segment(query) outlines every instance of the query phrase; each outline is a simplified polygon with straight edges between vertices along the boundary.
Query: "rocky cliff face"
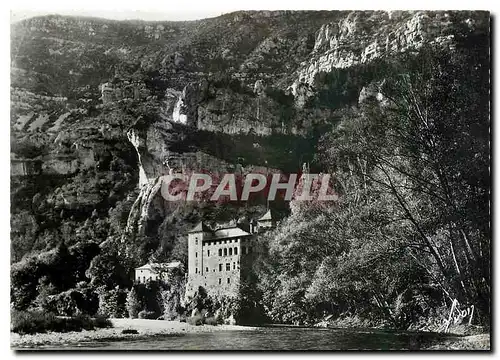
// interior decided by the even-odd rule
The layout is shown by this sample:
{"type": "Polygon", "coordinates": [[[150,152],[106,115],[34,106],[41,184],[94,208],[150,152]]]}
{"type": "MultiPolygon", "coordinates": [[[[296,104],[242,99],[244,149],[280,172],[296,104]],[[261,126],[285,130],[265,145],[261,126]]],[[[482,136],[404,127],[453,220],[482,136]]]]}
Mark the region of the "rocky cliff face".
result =
{"type": "MultiPolygon", "coordinates": [[[[317,33],[313,50],[308,59],[300,64],[295,80],[290,87],[298,105],[303,105],[305,97],[312,96],[314,92],[312,88],[317,75],[321,72],[329,72],[337,68],[346,68],[372,61],[379,58],[409,51],[416,51],[425,43],[449,47],[453,47],[453,29],[457,24],[451,13],[441,12],[413,12],[389,11],[387,12],[352,12],[338,21],[322,25],[317,33]]],[[[465,16],[462,21],[472,27],[472,17],[465,16]]]]}
{"type": "MultiPolygon", "coordinates": [[[[484,27],[488,20],[487,14],[463,12],[331,12],[261,11],[232,13],[215,18],[189,22],[172,22],[112,21],[101,19],[48,16],[25,20],[12,26],[11,101],[12,150],[18,159],[43,161],[42,173],[63,176],[42,195],[57,205],[57,212],[66,207],[78,208],[79,201],[89,208],[99,208],[101,218],[129,203],[130,213],[121,238],[122,243],[138,235],[163,240],[162,230],[171,236],[182,230],[174,222],[188,223],[208,214],[198,210],[174,209],[164,203],[159,192],[161,175],[174,171],[232,172],[239,168],[248,173],[256,168],[294,171],[313,158],[317,139],[335,120],[335,111],[344,106],[354,106],[371,96],[377,97],[377,87],[384,79],[362,79],[346,90],[318,81],[330,73],[346,71],[400,53],[417,51],[424,45],[453,48],[455,30],[464,27],[470,29],[484,27]],[[87,200],[78,182],[89,177],[97,180],[87,200]],[[138,195],[133,206],[127,199],[138,191],[138,195]]],[[[149,255],[160,245],[156,244],[145,252],[149,255]]],[[[16,174],[24,171],[21,165],[16,165],[16,174]]],[[[239,215],[239,209],[229,216],[239,215]]]]}

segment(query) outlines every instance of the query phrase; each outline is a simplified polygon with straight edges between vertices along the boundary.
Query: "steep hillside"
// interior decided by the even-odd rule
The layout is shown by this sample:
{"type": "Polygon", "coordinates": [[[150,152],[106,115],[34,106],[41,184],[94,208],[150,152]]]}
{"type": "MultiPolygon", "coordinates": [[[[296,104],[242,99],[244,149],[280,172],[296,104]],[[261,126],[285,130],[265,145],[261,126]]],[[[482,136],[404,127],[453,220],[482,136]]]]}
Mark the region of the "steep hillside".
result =
{"type": "MultiPolygon", "coordinates": [[[[480,28],[486,20],[476,13],[416,12],[326,12],[264,11],[260,12],[237,12],[215,18],[186,22],[111,21],[102,19],[49,16],[28,19],[12,25],[11,107],[13,173],[23,175],[37,171],[27,160],[41,160],[41,176],[62,178],[63,186],[47,189],[48,197],[42,200],[54,205],[58,213],[68,206],[79,210],[82,221],[86,216],[82,206],[103,211],[102,216],[107,216],[107,209],[134,191],[133,178],[139,177],[139,186],[152,186],[158,176],[168,172],[167,163],[192,170],[231,171],[237,163],[250,170],[255,165],[290,171],[300,170],[304,162],[312,160],[317,136],[335,121],[334,113],[338,108],[356,104],[362,88],[382,77],[367,66],[397,53],[417,51],[425,42],[446,48],[453,47],[455,31],[461,27],[480,28]],[[101,184],[120,176],[120,182],[105,185],[118,194],[110,200],[104,190],[94,195],[97,190],[93,185],[76,196],[71,193],[73,187],[83,187],[77,180],[95,172],[101,184]],[[336,72],[335,84],[324,76],[336,72]]],[[[38,189],[31,188],[30,197],[38,194],[38,189]]]]}
{"type": "MultiPolygon", "coordinates": [[[[223,206],[213,203],[172,205],[161,197],[158,177],[171,171],[205,171],[213,173],[265,171],[299,172],[305,162],[315,171],[326,171],[325,164],[318,160],[318,140],[343,120],[345,113],[375,99],[382,103],[381,86],[391,77],[396,59],[417,56],[423,47],[451,53],[463,39],[488,31],[489,14],[479,12],[435,12],[253,11],[232,13],[214,18],[184,22],[113,21],[104,19],[68,17],[55,15],[32,18],[13,24],[11,28],[11,186],[12,262],[52,249],[62,242],[69,246],[89,242],[98,243],[105,253],[119,256],[128,271],[149,260],[186,259],[184,233],[199,219],[223,221],[262,213],[267,205],[265,201],[223,206]]],[[[284,217],[289,214],[289,204],[279,201],[268,204],[284,217]]]]}

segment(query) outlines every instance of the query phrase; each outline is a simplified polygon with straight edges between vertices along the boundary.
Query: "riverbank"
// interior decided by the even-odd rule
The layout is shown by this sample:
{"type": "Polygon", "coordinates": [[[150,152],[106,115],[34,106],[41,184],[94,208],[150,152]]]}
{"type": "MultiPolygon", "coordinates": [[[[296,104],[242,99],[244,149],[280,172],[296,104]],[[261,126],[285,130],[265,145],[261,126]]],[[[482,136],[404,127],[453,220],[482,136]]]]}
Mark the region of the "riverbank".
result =
{"type": "Polygon", "coordinates": [[[205,325],[197,326],[174,321],[137,319],[110,319],[114,328],[91,330],[84,330],[80,332],[73,332],[61,333],[53,332],[28,335],[20,335],[15,333],[11,333],[11,349],[17,349],[42,348],[50,345],[51,349],[55,346],[61,346],[61,349],[69,345],[78,345],[84,347],[85,343],[99,341],[137,340],[159,336],[165,336],[179,334],[239,330],[252,330],[257,329],[253,327],[233,325],[217,325],[219,326],[205,325]],[[131,334],[129,333],[123,334],[123,330],[136,330],[138,333],[131,334]]]}
{"type": "Polygon", "coordinates": [[[491,350],[490,338],[490,334],[480,334],[478,335],[474,335],[466,336],[458,338],[448,339],[444,340],[423,350],[491,350]]]}
{"type": "MultiPolygon", "coordinates": [[[[162,343],[170,336],[214,333],[219,332],[223,338],[238,336],[238,334],[247,334],[253,341],[258,338],[272,339],[272,334],[269,330],[280,328],[272,325],[268,328],[263,328],[249,336],[248,331],[259,329],[255,327],[232,325],[221,325],[217,326],[207,325],[197,326],[179,322],[158,320],[132,319],[110,319],[114,327],[110,328],[91,331],[86,330],[79,332],[58,333],[54,332],[29,335],[22,335],[11,333],[11,348],[18,350],[41,349],[48,348],[53,349],[75,349],[95,346],[96,342],[123,344],[128,341],[145,340],[152,344],[162,343]],[[225,331],[237,331],[244,330],[230,335],[224,334],[225,331]],[[124,330],[134,330],[138,333],[123,333],[124,330]]],[[[466,336],[457,335],[448,337],[444,334],[436,337],[437,334],[428,333],[424,337],[409,333],[405,335],[401,334],[396,336],[410,336],[408,346],[403,342],[400,349],[413,350],[490,350],[490,335],[486,333],[466,336]]],[[[358,334],[371,334],[367,338],[383,335],[380,339],[370,340],[374,349],[379,349],[378,345],[380,340],[380,349],[386,349],[387,344],[384,339],[388,336],[378,331],[365,331],[358,334]]],[[[194,337],[190,337],[188,341],[207,341],[194,337]]],[[[292,326],[288,329],[292,332],[301,328],[292,326]]],[[[333,337],[343,336],[341,332],[335,332],[333,337]]],[[[317,349],[329,349],[330,344],[328,340],[327,348],[320,347],[317,349]]],[[[305,339],[303,344],[296,349],[302,349],[302,345],[306,345],[307,341],[305,339]]],[[[274,344],[280,348],[284,345],[280,343],[274,344]]],[[[310,331],[300,334],[305,337],[310,331]]],[[[343,349],[340,344],[338,348],[331,349],[343,349]]],[[[262,346],[259,342],[253,345],[262,346]]],[[[351,335],[345,341],[350,341],[351,335]]],[[[220,345],[225,346],[226,342],[220,345]]],[[[321,340],[321,337],[315,340],[321,340]]]]}

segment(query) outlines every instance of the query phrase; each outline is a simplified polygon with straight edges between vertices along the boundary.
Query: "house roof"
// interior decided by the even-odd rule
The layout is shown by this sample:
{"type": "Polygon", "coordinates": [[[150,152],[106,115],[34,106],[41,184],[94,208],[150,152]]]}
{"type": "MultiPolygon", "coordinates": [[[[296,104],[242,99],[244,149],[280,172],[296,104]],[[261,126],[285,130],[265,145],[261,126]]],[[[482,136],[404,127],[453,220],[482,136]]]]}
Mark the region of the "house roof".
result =
{"type": "Polygon", "coordinates": [[[273,220],[270,208],[262,217],[257,220],[260,221],[266,221],[273,220]]]}
{"type": "Polygon", "coordinates": [[[197,224],[194,228],[189,231],[188,232],[188,233],[205,232],[212,232],[212,229],[208,226],[202,221],[201,222],[197,224]]]}
{"type": "Polygon", "coordinates": [[[181,266],[181,262],[179,261],[173,261],[175,262],[163,263],[149,263],[135,269],[136,270],[150,270],[156,272],[156,270],[154,270],[159,268],[164,269],[170,269],[177,268],[181,266]]]}

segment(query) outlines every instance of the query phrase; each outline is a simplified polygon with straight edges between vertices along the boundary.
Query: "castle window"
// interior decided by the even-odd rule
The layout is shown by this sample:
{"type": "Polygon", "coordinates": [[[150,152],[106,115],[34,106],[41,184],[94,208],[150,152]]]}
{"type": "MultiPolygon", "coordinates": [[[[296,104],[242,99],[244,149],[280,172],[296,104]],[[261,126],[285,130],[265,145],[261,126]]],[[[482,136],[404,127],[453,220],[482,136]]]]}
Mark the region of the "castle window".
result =
{"type": "Polygon", "coordinates": [[[195,271],[196,275],[198,272],[198,268],[196,268],[195,271]]]}
{"type": "Polygon", "coordinates": [[[250,247],[248,247],[247,252],[247,253],[251,254],[249,253],[252,253],[252,248],[250,247]]]}
{"type": "Polygon", "coordinates": [[[242,246],[242,254],[246,254],[246,247],[244,246],[242,246]]]}
{"type": "Polygon", "coordinates": [[[198,252],[196,252],[195,255],[196,259],[198,256],[198,252]]]}
{"type": "Polygon", "coordinates": [[[198,245],[198,239],[196,237],[195,244],[198,245]]]}
{"type": "Polygon", "coordinates": [[[230,284],[230,278],[227,278],[227,283],[230,284]]]}
{"type": "Polygon", "coordinates": [[[236,268],[236,264],[237,263],[233,262],[233,270],[237,269],[236,268]]]}
{"type": "Polygon", "coordinates": [[[230,271],[231,270],[230,263],[226,263],[226,271],[230,271]]]}
{"type": "Polygon", "coordinates": [[[144,275],[143,277],[143,283],[147,282],[146,281],[146,277],[144,275]]]}
{"type": "Polygon", "coordinates": [[[232,256],[232,248],[229,248],[229,255],[232,256]]]}
{"type": "Polygon", "coordinates": [[[206,268],[206,272],[209,272],[209,268],[207,266],[206,268]]]}
{"type": "Polygon", "coordinates": [[[221,285],[222,281],[222,279],[221,278],[217,279],[219,280],[219,285],[221,285]]]}
{"type": "Polygon", "coordinates": [[[219,256],[222,256],[222,249],[219,249],[218,253],[219,251],[219,256]]]}
{"type": "Polygon", "coordinates": [[[227,256],[227,248],[224,248],[224,256],[227,256]]]}
{"type": "Polygon", "coordinates": [[[234,255],[238,255],[238,248],[236,247],[234,247],[234,255]]]}
{"type": "Polygon", "coordinates": [[[219,270],[221,273],[222,269],[222,264],[219,264],[219,270]]]}
{"type": "Polygon", "coordinates": [[[207,256],[210,256],[210,250],[207,250],[207,256]]]}

